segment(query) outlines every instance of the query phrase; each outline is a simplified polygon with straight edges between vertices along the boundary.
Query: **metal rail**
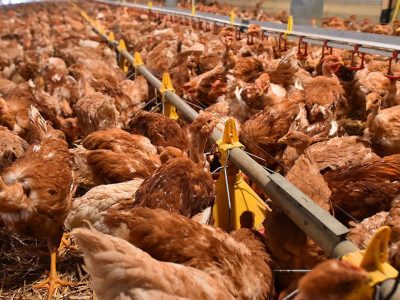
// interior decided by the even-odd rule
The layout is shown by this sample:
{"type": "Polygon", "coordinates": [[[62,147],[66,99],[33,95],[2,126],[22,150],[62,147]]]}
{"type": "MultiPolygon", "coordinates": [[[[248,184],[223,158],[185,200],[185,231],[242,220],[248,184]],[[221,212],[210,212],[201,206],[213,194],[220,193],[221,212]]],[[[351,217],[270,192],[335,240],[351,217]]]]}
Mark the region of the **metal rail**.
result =
{"type": "MultiPolygon", "coordinates": [[[[233,148],[230,152],[229,161],[245,174],[275,203],[282,209],[285,213],[300,229],[314,240],[323,250],[330,257],[338,258],[345,255],[359,250],[357,246],[348,240],[347,236],[349,229],[337,220],[317,204],[278,173],[270,173],[248,155],[246,152],[239,148],[233,148]]],[[[168,102],[176,107],[188,121],[194,121],[199,115],[194,109],[176,94],[170,91],[166,91],[165,97],[168,102]]],[[[395,279],[389,279],[380,284],[376,292],[380,299],[391,300],[400,299],[400,289],[395,279]]],[[[147,79],[152,86],[158,89],[161,87],[161,81],[155,76],[143,65],[136,66],[136,71],[147,79]]],[[[116,43],[111,43],[106,34],[99,32],[97,28],[92,26],[93,30],[99,34],[106,42],[110,44],[123,56],[127,59],[132,66],[134,65],[134,57],[126,50],[118,50],[116,43]]],[[[210,137],[210,142],[215,143],[222,138],[222,133],[215,128],[210,137]]]]}
{"type": "Polygon", "coordinates": [[[5,8],[12,7],[16,5],[36,4],[44,3],[61,2],[63,1],[61,0],[10,0],[7,2],[9,3],[0,1],[0,9],[5,8]]]}
{"type": "MultiPolygon", "coordinates": [[[[306,43],[323,46],[326,41],[328,47],[350,50],[354,50],[356,46],[359,46],[359,51],[368,54],[392,57],[394,51],[400,51],[400,37],[375,34],[319,28],[294,24],[294,28],[288,35],[288,39],[292,40],[302,38],[306,43]]],[[[219,15],[201,12],[197,12],[194,17],[190,10],[172,8],[158,7],[152,7],[151,10],[158,13],[173,15],[200,21],[206,21],[222,25],[232,25],[228,16],[219,15]]],[[[270,33],[278,35],[287,32],[286,24],[248,20],[249,24],[258,24],[265,33],[270,33]]],[[[101,0],[92,0],[92,1],[105,4],[129,7],[138,9],[149,10],[147,5],[131,3],[124,3],[119,1],[101,0]]],[[[248,24],[244,24],[240,18],[236,18],[233,25],[242,28],[247,28],[248,24]]]]}

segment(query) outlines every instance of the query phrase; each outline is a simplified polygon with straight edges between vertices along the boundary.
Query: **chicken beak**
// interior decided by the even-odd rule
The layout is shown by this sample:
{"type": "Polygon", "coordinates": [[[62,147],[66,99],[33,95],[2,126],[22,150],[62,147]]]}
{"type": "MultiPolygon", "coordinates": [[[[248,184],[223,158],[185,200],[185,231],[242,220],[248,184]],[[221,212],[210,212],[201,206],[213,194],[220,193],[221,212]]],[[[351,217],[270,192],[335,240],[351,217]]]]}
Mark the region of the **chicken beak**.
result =
{"type": "Polygon", "coordinates": [[[284,137],[283,137],[278,140],[278,144],[286,144],[287,138],[285,135],[284,137]]]}
{"type": "Polygon", "coordinates": [[[367,114],[371,113],[372,109],[372,108],[371,104],[367,102],[366,105],[365,110],[367,114]]]}
{"type": "Polygon", "coordinates": [[[333,64],[332,65],[331,69],[336,73],[344,66],[345,66],[344,62],[341,60],[337,62],[336,62],[333,64]]]}
{"type": "Polygon", "coordinates": [[[365,109],[366,109],[366,113],[368,114],[372,112],[372,111],[380,106],[380,101],[377,99],[368,99],[368,97],[367,97],[365,109]]]}

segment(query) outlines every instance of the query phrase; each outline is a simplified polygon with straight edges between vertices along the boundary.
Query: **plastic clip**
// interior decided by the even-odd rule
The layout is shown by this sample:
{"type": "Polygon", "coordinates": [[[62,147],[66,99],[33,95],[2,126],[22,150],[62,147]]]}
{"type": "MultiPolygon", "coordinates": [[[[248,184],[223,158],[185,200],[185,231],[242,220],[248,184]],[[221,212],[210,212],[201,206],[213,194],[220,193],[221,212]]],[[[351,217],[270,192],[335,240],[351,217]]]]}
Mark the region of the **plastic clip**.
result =
{"type": "Polygon", "coordinates": [[[111,30],[110,33],[108,35],[108,42],[113,43],[115,42],[115,37],[113,32],[111,30]]]}
{"type": "Polygon", "coordinates": [[[385,76],[391,80],[399,80],[400,78],[400,73],[399,75],[395,75],[392,70],[392,64],[394,60],[396,64],[398,61],[398,51],[396,50],[394,51],[393,52],[392,56],[389,60],[388,70],[385,76]]]}
{"type": "Polygon", "coordinates": [[[162,96],[163,110],[163,114],[168,117],[176,121],[179,117],[177,113],[176,108],[165,99],[165,93],[169,91],[170,92],[175,92],[169,73],[164,73],[162,77],[162,83],[160,88],[160,92],[162,96]]]}
{"type": "Polygon", "coordinates": [[[351,253],[341,258],[346,261],[347,261],[356,266],[362,268],[368,272],[370,280],[357,288],[346,298],[350,300],[373,299],[374,288],[384,280],[397,278],[399,272],[387,262],[388,256],[388,248],[391,231],[390,227],[384,226],[378,229],[368,246],[366,250],[359,251],[351,253]]]}
{"type": "Polygon", "coordinates": [[[333,52],[333,48],[329,46],[328,45],[328,40],[325,40],[323,43],[321,57],[321,59],[325,57],[326,53],[326,51],[329,51],[329,55],[331,55],[333,52]]]}
{"type": "Polygon", "coordinates": [[[298,42],[298,46],[297,57],[299,60],[305,60],[307,58],[308,54],[308,43],[303,41],[303,38],[305,37],[300,37],[298,42]],[[302,46],[304,46],[304,51],[302,50],[302,46]]]}
{"type": "Polygon", "coordinates": [[[235,12],[232,10],[230,13],[230,25],[232,25],[233,27],[235,20],[235,12]]]}
{"type": "Polygon", "coordinates": [[[217,196],[213,209],[213,214],[215,221],[214,225],[222,228],[228,231],[238,229],[242,227],[252,228],[258,230],[262,227],[262,223],[265,219],[266,212],[268,207],[243,179],[242,174],[236,167],[228,167],[227,162],[229,155],[229,151],[235,148],[242,148],[243,146],[239,141],[238,134],[235,123],[233,119],[229,119],[226,123],[222,140],[217,141],[217,144],[220,156],[220,164],[226,167],[220,172],[219,177],[216,183],[217,196]]]}
{"type": "Polygon", "coordinates": [[[360,50],[359,52],[360,45],[356,44],[354,47],[354,49],[352,52],[351,57],[351,61],[350,66],[345,66],[350,70],[355,71],[364,69],[365,67],[364,63],[365,57],[365,53],[361,53],[360,54],[360,50]],[[361,61],[360,66],[354,66],[355,55],[357,54],[359,56],[361,55],[361,61]]]}
{"type": "Polygon", "coordinates": [[[123,39],[122,38],[119,42],[117,49],[119,54],[119,65],[122,70],[126,73],[128,72],[128,61],[124,56],[122,53],[122,52],[127,51],[126,45],[123,39]]]}
{"type": "Polygon", "coordinates": [[[292,16],[290,15],[288,18],[287,29],[284,34],[285,39],[286,39],[288,34],[290,34],[293,30],[293,25],[294,21],[292,16]]]}
{"type": "Polygon", "coordinates": [[[284,33],[280,33],[278,41],[278,50],[283,52],[287,51],[287,40],[284,36],[284,33]]]}

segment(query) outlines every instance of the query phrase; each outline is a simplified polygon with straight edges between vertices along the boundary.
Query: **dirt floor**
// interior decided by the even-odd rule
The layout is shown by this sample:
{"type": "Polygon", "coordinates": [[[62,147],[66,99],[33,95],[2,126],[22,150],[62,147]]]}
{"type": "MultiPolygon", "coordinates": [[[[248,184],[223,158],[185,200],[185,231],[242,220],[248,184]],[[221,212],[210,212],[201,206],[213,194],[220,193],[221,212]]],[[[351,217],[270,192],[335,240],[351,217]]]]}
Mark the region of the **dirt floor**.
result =
{"type": "MultiPolygon", "coordinates": [[[[45,279],[49,270],[49,253],[45,241],[39,241],[29,238],[22,238],[16,235],[0,229],[0,276],[1,280],[0,291],[0,299],[9,300],[32,300],[47,299],[47,289],[35,289],[32,287],[45,279]]],[[[55,294],[53,299],[77,300],[96,299],[89,287],[90,278],[88,274],[82,269],[83,261],[73,244],[70,248],[64,249],[59,252],[57,269],[61,279],[72,282],[73,286],[59,288],[55,294]]]]}

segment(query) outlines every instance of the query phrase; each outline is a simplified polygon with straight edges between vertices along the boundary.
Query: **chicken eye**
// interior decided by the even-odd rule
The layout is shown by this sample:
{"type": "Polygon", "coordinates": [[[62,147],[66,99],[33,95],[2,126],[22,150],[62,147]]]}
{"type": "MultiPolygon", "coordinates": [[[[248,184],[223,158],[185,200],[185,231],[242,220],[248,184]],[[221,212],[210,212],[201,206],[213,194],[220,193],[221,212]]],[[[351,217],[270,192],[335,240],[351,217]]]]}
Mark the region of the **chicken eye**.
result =
{"type": "Polygon", "coordinates": [[[57,191],[51,189],[47,191],[49,192],[48,193],[53,196],[55,196],[57,193],[57,191]]]}

